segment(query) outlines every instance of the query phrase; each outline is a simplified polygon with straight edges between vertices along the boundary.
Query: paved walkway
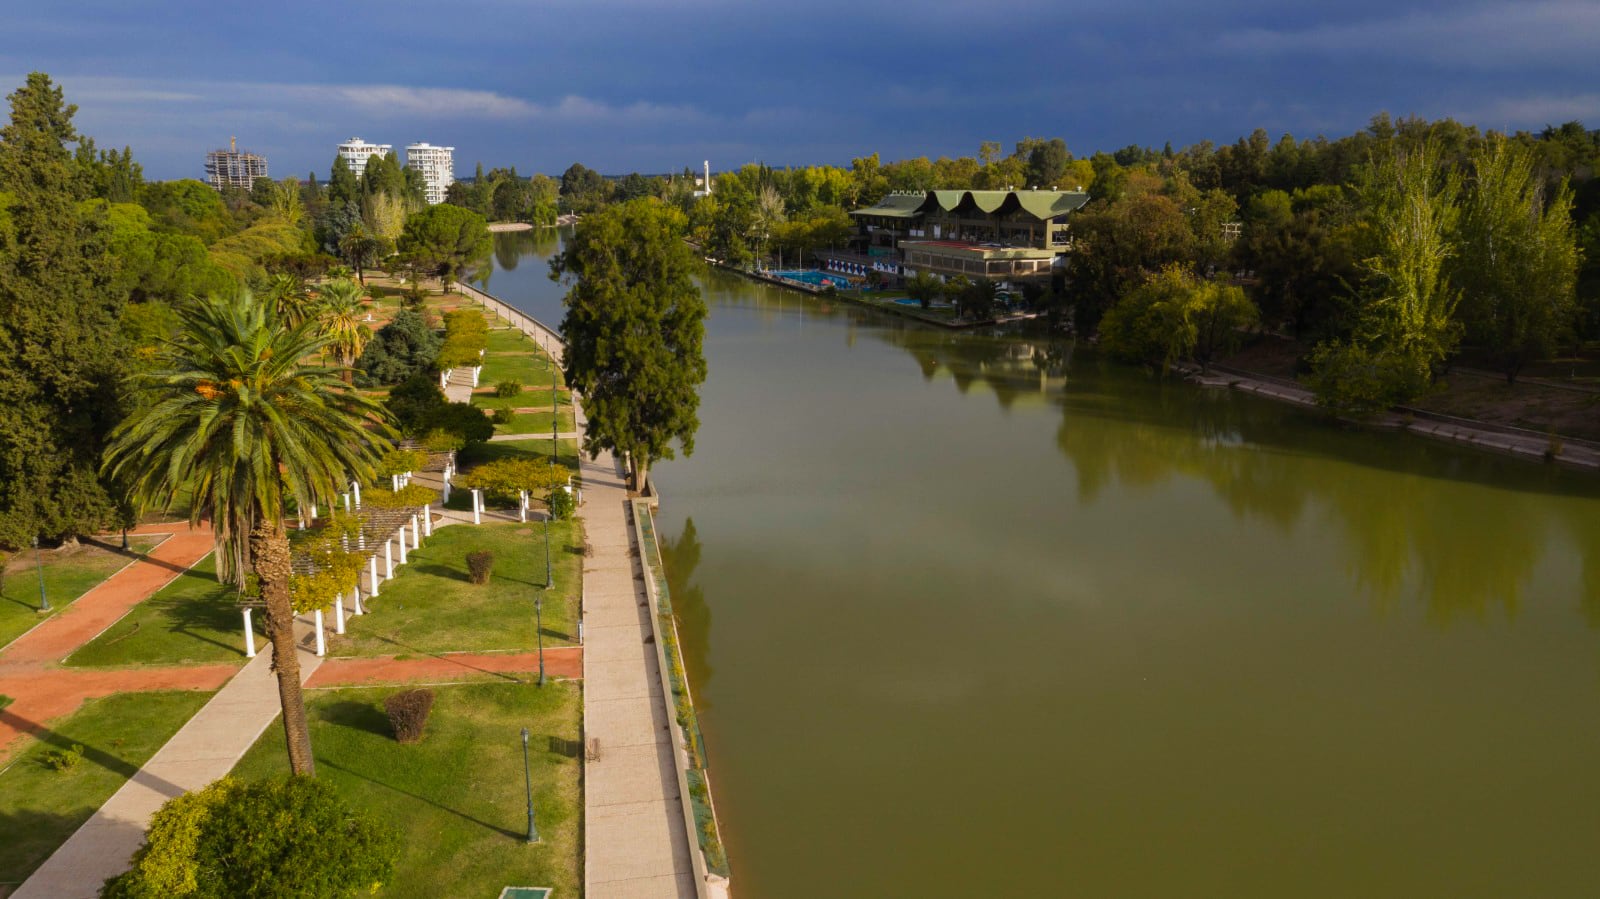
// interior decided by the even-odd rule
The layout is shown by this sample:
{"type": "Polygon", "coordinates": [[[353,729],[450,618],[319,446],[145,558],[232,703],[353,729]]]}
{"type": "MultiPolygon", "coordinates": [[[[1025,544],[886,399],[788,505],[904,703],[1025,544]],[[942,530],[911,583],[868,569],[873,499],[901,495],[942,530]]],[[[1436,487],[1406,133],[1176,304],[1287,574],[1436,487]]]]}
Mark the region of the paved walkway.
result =
{"type": "Polygon", "coordinates": [[[584,564],[584,730],[587,741],[598,741],[599,758],[585,763],[585,809],[586,895],[594,899],[618,897],[691,897],[697,894],[654,645],[644,642],[652,630],[626,510],[629,497],[609,453],[582,462],[586,538],[594,553],[584,564]]]}
{"type": "MultiPolygon", "coordinates": [[[[150,816],[169,799],[204,786],[225,775],[277,717],[280,708],[276,678],[271,669],[271,651],[259,653],[182,728],[24,883],[10,899],[94,899],[105,880],[127,869],[131,855],[140,847],[150,816]]],[[[296,621],[302,682],[316,672],[321,660],[307,644],[313,639],[311,622],[303,618],[296,621]]]]}

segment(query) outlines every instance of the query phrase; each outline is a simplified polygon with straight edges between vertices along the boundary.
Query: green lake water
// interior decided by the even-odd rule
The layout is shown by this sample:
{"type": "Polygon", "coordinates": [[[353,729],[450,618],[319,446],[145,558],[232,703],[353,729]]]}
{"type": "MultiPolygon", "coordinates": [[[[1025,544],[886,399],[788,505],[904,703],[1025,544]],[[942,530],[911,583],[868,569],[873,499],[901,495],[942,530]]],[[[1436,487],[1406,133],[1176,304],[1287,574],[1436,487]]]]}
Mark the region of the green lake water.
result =
{"type": "MultiPolygon", "coordinates": [[[[1161,382],[1066,343],[940,331],[708,271],[708,366],[695,453],[655,468],[664,499],[659,521],[738,896],[1571,897],[1600,896],[1600,480],[1401,435],[1340,428],[1312,413],[1244,395],[1161,382]]],[[[489,290],[556,326],[562,289],[545,276],[557,237],[501,234],[489,290]]]]}

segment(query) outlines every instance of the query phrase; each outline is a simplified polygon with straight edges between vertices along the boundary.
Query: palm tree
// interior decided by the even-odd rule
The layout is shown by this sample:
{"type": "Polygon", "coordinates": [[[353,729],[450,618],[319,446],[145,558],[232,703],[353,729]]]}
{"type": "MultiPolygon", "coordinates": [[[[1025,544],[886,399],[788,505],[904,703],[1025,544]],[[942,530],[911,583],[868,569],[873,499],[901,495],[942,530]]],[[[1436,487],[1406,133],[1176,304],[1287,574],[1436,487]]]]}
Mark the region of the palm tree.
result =
{"type": "Polygon", "coordinates": [[[381,242],[378,238],[368,235],[363,226],[358,225],[341,238],[338,245],[341,253],[355,270],[360,283],[364,286],[364,270],[378,258],[382,248],[381,242]]]}
{"type": "Polygon", "coordinates": [[[351,391],[332,370],[313,361],[329,342],[312,322],[286,328],[275,309],[244,292],[227,299],[196,299],[179,310],[180,334],[167,344],[161,368],[139,376],[140,406],[113,431],[104,466],[107,474],[128,484],[132,501],[139,507],[171,509],[181,496],[189,495],[191,525],[208,517],[216,540],[219,576],[243,586],[246,572],[255,573],[265,605],[291,766],[296,773],[313,773],[293,630],[294,613],[289,596],[290,549],[283,521],[287,496],[303,507],[336,496],[351,480],[372,478],[377,459],[391,447],[392,430],[380,405],[351,391]]]}
{"type": "Polygon", "coordinates": [[[261,300],[285,327],[294,328],[311,318],[318,299],[309,291],[303,279],[291,274],[278,274],[269,278],[261,300]]]}
{"type": "Polygon", "coordinates": [[[360,285],[348,279],[340,279],[329,283],[323,288],[320,333],[324,337],[343,371],[343,379],[347,384],[353,381],[353,367],[371,337],[371,333],[362,321],[366,306],[366,298],[360,285]]]}

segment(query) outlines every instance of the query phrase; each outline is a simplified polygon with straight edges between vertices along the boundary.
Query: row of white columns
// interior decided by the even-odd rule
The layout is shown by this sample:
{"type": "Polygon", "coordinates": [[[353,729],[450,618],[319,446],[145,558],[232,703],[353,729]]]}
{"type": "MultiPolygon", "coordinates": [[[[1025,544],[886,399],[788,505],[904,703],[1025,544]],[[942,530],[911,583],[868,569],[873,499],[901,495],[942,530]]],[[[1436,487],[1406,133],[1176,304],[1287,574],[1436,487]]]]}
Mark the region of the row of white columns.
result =
{"type": "MultiPolygon", "coordinates": [[[[402,523],[394,536],[386,540],[383,546],[383,576],[380,580],[376,551],[368,558],[368,599],[379,596],[381,581],[393,579],[396,562],[394,548],[398,546],[398,564],[406,564],[409,550],[419,549],[422,538],[432,536],[431,504],[424,506],[421,513],[412,514],[409,525],[402,523]]],[[[253,659],[257,653],[252,618],[253,608],[248,606],[242,610],[246,656],[253,659]]],[[[316,642],[316,656],[324,656],[326,652],[323,609],[316,609],[313,614],[316,642]]],[[[334,600],[335,634],[346,633],[345,596],[342,591],[334,600]]],[[[359,582],[350,592],[353,605],[352,613],[357,616],[367,614],[361,602],[361,590],[359,582]]],[[[361,549],[365,549],[365,534],[359,537],[361,549]]]]}

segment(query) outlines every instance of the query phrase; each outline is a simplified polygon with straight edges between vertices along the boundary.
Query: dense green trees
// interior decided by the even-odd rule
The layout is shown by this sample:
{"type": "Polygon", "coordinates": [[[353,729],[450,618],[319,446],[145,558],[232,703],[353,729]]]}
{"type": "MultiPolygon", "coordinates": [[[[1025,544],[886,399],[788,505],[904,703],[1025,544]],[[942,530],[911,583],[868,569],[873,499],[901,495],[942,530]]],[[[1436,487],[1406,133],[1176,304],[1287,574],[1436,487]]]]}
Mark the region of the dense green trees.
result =
{"type": "Polygon", "coordinates": [[[459,279],[469,267],[487,259],[493,247],[485,219],[475,212],[449,204],[438,204],[422,210],[406,218],[403,231],[398,242],[398,250],[417,261],[420,267],[440,277],[447,289],[452,282],[459,279]]]}
{"type": "Polygon", "coordinates": [[[301,508],[331,501],[354,480],[370,481],[376,460],[390,447],[391,430],[380,406],[350,389],[338,378],[338,370],[309,363],[329,345],[314,319],[288,328],[271,306],[243,293],[226,298],[198,300],[179,309],[180,333],[155,370],[138,377],[135,409],[116,429],[106,453],[105,473],[125,487],[135,508],[171,510],[186,502],[191,525],[209,519],[216,540],[219,575],[242,586],[253,572],[265,603],[291,766],[296,773],[310,773],[313,766],[301,692],[289,593],[290,547],[283,523],[289,498],[301,508]]]}
{"type": "Polygon", "coordinates": [[[649,466],[658,459],[673,457],[673,440],[687,454],[692,453],[698,424],[699,386],[707,376],[703,350],[706,304],[691,277],[694,256],[682,240],[687,223],[680,212],[654,199],[644,199],[618,205],[583,219],[563,252],[552,263],[552,277],[571,282],[561,329],[567,343],[564,366],[567,384],[584,395],[589,422],[583,446],[592,458],[604,449],[619,452],[628,465],[634,489],[646,490],[649,466]]]}
{"type": "Polygon", "coordinates": [[[64,539],[126,520],[127,507],[99,474],[99,455],[107,434],[123,413],[121,385],[129,365],[118,327],[127,291],[118,287],[105,209],[79,204],[87,198],[88,184],[69,147],[79,139],[71,121],[75,111],[47,76],[35,72],[9,98],[12,116],[0,134],[0,197],[8,208],[0,223],[0,545],[20,548],[36,537],[64,539]]]}
{"type": "Polygon", "coordinates": [[[417,374],[424,374],[432,368],[443,340],[427,323],[420,312],[410,309],[400,309],[364,347],[355,365],[364,376],[362,383],[369,386],[397,384],[417,374]]]}
{"type": "Polygon", "coordinates": [[[1109,310],[1101,323],[1101,334],[1108,351],[1126,361],[1155,364],[1164,368],[1182,360],[1196,360],[1204,370],[1219,354],[1239,344],[1242,330],[1257,323],[1257,310],[1239,287],[1214,279],[1201,279],[1182,266],[1170,264],[1144,281],[1109,310]]]}
{"type": "Polygon", "coordinates": [[[1497,135],[1471,156],[1471,179],[1464,194],[1457,251],[1449,262],[1450,278],[1462,290],[1462,317],[1470,340],[1488,349],[1510,382],[1528,362],[1549,356],[1572,324],[1578,255],[1571,215],[1572,193],[1563,180],[1547,198],[1546,183],[1537,171],[1534,152],[1497,135]]]}

